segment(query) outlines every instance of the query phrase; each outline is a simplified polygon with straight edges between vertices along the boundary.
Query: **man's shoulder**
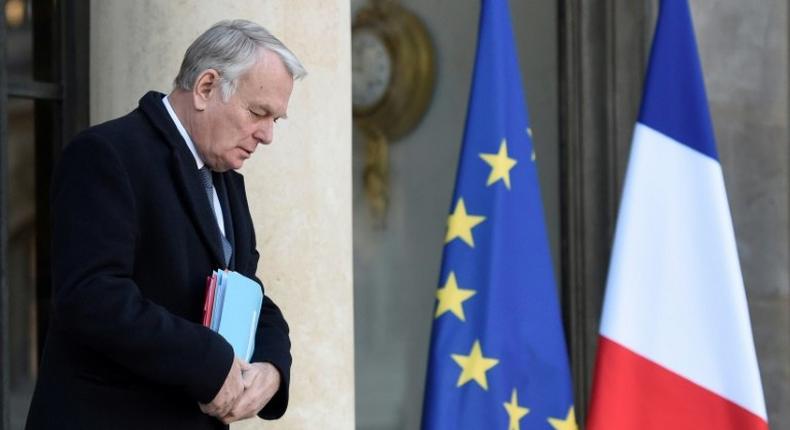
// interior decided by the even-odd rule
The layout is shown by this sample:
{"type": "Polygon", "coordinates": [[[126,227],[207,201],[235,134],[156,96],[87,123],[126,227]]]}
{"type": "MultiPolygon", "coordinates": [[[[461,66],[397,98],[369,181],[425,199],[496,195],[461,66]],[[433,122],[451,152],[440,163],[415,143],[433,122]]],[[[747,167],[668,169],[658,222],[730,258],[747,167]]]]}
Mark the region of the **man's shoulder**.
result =
{"type": "Polygon", "coordinates": [[[156,131],[138,107],[136,109],[125,115],[90,127],[79,133],[74,139],[76,141],[88,137],[92,137],[110,141],[135,141],[142,137],[149,137],[156,131]]]}
{"type": "Polygon", "coordinates": [[[125,170],[129,176],[137,176],[144,173],[149,174],[160,169],[166,169],[171,155],[171,150],[165,139],[147,119],[145,114],[136,109],[130,113],[121,117],[87,128],[78,134],[66,145],[58,163],[61,167],[66,166],[83,166],[87,164],[103,164],[125,170]]]}
{"type": "MultiPolygon", "coordinates": [[[[100,123],[83,130],[74,137],[66,148],[85,146],[96,148],[96,145],[103,145],[120,155],[126,154],[145,153],[159,149],[166,150],[166,146],[158,143],[165,143],[165,138],[152,121],[151,116],[159,114],[159,112],[147,113],[143,111],[141,99],[141,105],[123,116],[100,123]]],[[[144,99],[150,96],[146,95],[144,99]]]]}

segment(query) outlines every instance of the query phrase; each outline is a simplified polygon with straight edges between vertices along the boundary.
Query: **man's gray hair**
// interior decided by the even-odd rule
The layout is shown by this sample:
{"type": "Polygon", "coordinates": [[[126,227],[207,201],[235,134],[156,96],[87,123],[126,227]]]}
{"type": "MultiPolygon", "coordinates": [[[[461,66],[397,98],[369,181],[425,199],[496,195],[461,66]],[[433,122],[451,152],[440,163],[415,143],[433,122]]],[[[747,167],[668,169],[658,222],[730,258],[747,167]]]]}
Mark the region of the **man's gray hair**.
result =
{"type": "Polygon", "coordinates": [[[290,75],[296,80],[306,76],[306,71],[298,59],[285,45],[262,26],[246,20],[225,20],[215,24],[196,39],[189,47],[186,52],[178,74],[174,81],[174,86],[179,89],[192,90],[200,74],[208,69],[214,69],[219,73],[223,100],[227,101],[237,89],[239,78],[259,60],[263,48],[276,54],[283,62],[290,75]]]}

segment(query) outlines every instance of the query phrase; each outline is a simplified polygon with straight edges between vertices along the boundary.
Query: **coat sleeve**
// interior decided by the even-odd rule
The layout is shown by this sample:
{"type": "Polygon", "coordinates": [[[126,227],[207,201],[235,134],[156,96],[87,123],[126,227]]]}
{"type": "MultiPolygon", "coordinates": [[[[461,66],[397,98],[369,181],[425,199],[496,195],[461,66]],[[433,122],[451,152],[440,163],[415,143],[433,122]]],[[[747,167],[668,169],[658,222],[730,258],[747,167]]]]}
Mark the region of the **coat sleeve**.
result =
{"type": "MultiPolygon", "coordinates": [[[[275,366],[281,375],[281,384],[279,389],[268,403],[258,414],[263,419],[276,419],[281,417],[287,409],[289,397],[290,370],[292,359],[290,353],[289,329],[277,305],[268,297],[264,296],[259,322],[256,334],[256,347],[250,362],[268,362],[275,366]]],[[[261,281],[255,278],[259,283],[261,281]]]]}
{"type": "Polygon", "coordinates": [[[205,403],[211,401],[223,384],[234,358],[232,347],[219,335],[202,326],[175,315],[163,307],[143,297],[133,278],[135,249],[138,232],[134,195],[128,175],[114,147],[97,134],[83,134],[65,149],[54,176],[52,196],[53,272],[54,301],[52,322],[74,342],[121,365],[137,376],[153,382],[181,388],[194,400],[205,403]]]}
{"type": "MultiPolygon", "coordinates": [[[[278,391],[264,408],[257,414],[264,419],[277,419],[284,414],[288,406],[289,396],[290,369],[292,361],[290,349],[289,327],[280,309],[265,292],[265,288],[260,280],[256,275],[259,258],[254,229],[251,218],[247,209],[248,222],[251,228],[251,239],[247,266],[239,269],[242,273],[258,282],[264,291],[264,297],[256,335],[255,348],[250,362],[269,362],[277,368],[281,376],[281,384],[278,391]]],[[[242,190],[241,196],[244,200],[245,209],[248,207],[242,178],[241,182],[242,190]]]]}

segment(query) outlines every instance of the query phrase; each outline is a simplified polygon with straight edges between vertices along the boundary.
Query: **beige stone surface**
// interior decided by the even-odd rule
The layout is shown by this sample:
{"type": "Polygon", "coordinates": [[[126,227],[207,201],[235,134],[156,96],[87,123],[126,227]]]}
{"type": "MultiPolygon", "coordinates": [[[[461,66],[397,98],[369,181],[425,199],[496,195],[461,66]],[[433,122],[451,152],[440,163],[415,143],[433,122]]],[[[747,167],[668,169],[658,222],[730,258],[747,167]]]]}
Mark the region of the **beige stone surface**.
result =
{"type": "Polygon", "coordinates": [[[276,125],[274,144],[259,150],[243,169],[250,206],[257,233],[258,247],[262,256],[258,274],[267,286],[267,292],[281,307],[290,324],[294,361],[292,372],[290,408],[282,420],[265,425],[257,419],[232,426],[236,430],[259,428],[286,429],[349,429],[354,427],[354,370],[352,264],[351,163],[350,14],[348,1],[271,0],[263,2],[160,0],[131,1],[120,0],[94,0],[91,5],[91,119],[94,124],[121,115],[134,108],[139,98],[149,89],[168,92],[186,47],[194,38],[220,18],[247,18],[262,24],[286,43],[300,58],[308,70],[308,78],[296,84],[288,113],[289,119],[276,125]]]}

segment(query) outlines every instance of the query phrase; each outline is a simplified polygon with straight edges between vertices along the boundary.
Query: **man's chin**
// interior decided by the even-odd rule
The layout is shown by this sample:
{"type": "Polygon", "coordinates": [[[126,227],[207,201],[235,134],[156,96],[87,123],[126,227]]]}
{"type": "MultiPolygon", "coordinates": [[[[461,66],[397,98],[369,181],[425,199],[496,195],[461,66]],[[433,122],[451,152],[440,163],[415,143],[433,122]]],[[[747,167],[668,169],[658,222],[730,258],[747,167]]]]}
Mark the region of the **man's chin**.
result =
{"type": "Polygon", "coordinates": [[[230,164],[229,162],[226,170],[238,170],[242,168],[244,163],[247,160],[243,159],[239,159],[237,160],[233,160],[230,164]]]}

